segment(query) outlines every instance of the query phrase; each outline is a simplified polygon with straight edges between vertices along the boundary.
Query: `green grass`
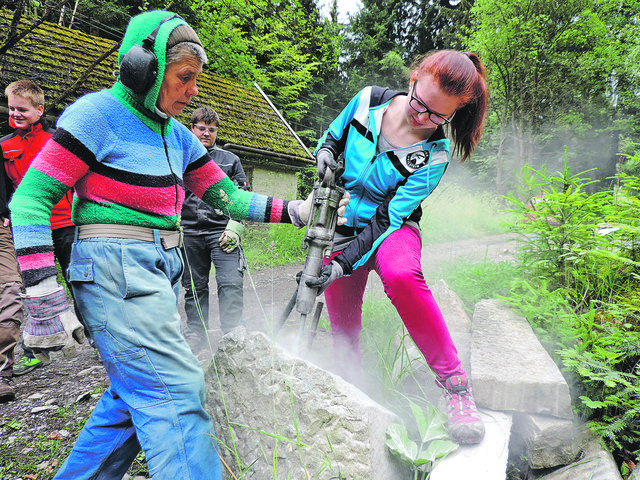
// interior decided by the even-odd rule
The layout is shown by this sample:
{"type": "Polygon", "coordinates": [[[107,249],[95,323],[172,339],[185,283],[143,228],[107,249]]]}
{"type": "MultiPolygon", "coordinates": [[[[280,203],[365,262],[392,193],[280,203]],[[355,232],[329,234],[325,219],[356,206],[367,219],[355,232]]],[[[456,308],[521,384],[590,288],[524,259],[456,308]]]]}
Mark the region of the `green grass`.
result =
{"type": "Polygon", "coordinates": [[[437,271],[429,272],[424,272],[428,285],[432,285],[440,279],[444,280],[447,284],[460,298],[463,302],[467,313],[471,314],[476,303],[483,299],[490,299],[498,295],[507,295],[514,285],[514,280],[520,276],[520,268],[513,263],[508,261],[494,262],[486,258],[481,262],[474,262],[465,258],[460,258],[455,260],[441,263],[437,271]]]}
{"type": "Polygon", "coordinates": [[[457,185],[443,185],[435,190],[422,204],[423,216],[421,222],[422,235],[424,244],[435,244],[453,240],[458,240],[475,238],[504,232],[504,224],[510,224],[515,221],[513,215],[507,212],[504,200],[499,196],[486,192],[477,193],[457,185]]]}
{"type": "Polygon", "coordinates": [[[257,268],[286,265],[296,263],[304,264],[306,252],[301,248],[306,229],[297,230],[294,226],[286,224],[273,224],[267,225],[253,224],[247,226],[242,242],[244,252],[249,268],[257,268]]]}

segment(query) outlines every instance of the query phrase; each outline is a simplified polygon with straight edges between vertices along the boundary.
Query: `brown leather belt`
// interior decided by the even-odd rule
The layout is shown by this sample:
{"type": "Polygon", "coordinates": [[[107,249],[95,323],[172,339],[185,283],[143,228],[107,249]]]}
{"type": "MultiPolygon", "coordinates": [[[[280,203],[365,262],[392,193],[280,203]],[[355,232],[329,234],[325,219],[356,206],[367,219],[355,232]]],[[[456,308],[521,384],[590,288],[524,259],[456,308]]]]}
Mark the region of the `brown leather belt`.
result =
{"type": "Polygon", "coordinates": [[[183,236],[182,231],[164,230],[138,226],[114,224],[90,224],[78,226],[77,240],[81,240],[89,238],[112,238],[131,239],[143,241],[154,242],[155,240],[154,230],[157,230],[163,247],[166,250],[177,247],[181,248],[183,244],[183,236]]]}

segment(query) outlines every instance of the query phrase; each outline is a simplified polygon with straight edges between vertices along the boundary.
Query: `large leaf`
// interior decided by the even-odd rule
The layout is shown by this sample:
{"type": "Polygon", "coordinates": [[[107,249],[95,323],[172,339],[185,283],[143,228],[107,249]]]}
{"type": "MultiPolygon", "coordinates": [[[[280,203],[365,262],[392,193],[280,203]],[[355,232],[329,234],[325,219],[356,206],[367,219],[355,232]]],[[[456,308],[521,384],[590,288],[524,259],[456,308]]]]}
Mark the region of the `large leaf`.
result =
{"type": "Polygon", "coordinates": [[[419,454],[418,458],[414,460],[415,465],[420,465],[432,462],[453,452],[459,447],[459,445],[448,440],[435,440],[430,443],[427,449],[419,454]]]}
{"type": "Polygon", "coordinates": [[[407,430],[403,425],[396,424],[392,424],[387,428],[386,435],[386,444],[394,456],[404,463],[411,466],[415,465],[415,460],[417,456],[418,452],[417,444],[410,439],[407,430]]]}
{"type": "Polygon", "coordinates": [[[446,438],[448,437],[447,429],[444,423],[444,419],[439,410],[430,404],[427,407],[427,413],[426,417],[423,410],[421,407],[410,401],[410,406],[414,415],[419,431],[422,445],[434,440],[446,438]]]}

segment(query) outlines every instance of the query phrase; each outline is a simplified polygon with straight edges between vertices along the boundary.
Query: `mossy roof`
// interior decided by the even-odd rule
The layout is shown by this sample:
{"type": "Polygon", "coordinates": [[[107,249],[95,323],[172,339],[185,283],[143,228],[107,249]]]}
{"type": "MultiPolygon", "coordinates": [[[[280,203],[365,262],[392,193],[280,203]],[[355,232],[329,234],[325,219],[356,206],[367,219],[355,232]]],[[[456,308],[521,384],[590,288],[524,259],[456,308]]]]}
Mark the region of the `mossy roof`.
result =
{"type": "MultiPolygon", "coordinates": [[[[285,157],[297,165],[313,163],[296,139],[257,90],[248,88],[232,80],[204,72],[198,80],[199,94],[177,119],[187,125],[194,108],[200,105],[209,105],[217,111],[221,118],[221,126],[218,136],[218,144],[231,143],[285,157]]],[[[52,23],[45,22],[11,48],[5,55],[0,56],[0,92],[13,81],[29,77],[44,89],[47,102],[51,102],[74,83],[94,61],[115,45],[114,41],[93,36],[52,23]]],[[[111,86],[117,78],[117,49],[96,67],[79,88],[62,103],[53,106],[56,115],[76,99],[84,94],[111,86]]],[[[12,17],[12,12],[0,10],[0,46],[6,41],[12,17]]],[[[19,31],[26,29],[35,21],[23,18],[18,27],[19,31]]]]}

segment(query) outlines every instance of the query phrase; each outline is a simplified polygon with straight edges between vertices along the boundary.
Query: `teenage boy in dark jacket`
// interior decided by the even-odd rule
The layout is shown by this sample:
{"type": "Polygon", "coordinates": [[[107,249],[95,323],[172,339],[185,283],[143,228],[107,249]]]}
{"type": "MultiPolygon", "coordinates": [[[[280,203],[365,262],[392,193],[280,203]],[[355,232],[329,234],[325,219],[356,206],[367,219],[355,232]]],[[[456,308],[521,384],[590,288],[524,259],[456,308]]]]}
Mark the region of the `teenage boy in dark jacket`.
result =
{"type": "MultiPolygon", "coordinates": [[[[209,327],[209,277],[212,263],[215,269],[221,330],[225,333],[243,324],[243,284],[244,262],[240,241],[244,228],[242,223],[231,219],[223,212],[214,209],[187,190],[181,213],[181,223],[184,233],[184,247],[187,258],[186,268],[182,278],[182,284],[185,289],[185,311],[187,318],[187,328],[185,334],[195,348],[206,346],[206,335],[204,329],[209,327]]],[[[248,190],[247,178],[238,157],[232,153],[218,148],[215,143],[220,122],[219,117],[215,110],[204,105],[194,111],[191,118],[191,130],[206,148],[214,161],[240,189],[248,190]]]]}

